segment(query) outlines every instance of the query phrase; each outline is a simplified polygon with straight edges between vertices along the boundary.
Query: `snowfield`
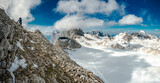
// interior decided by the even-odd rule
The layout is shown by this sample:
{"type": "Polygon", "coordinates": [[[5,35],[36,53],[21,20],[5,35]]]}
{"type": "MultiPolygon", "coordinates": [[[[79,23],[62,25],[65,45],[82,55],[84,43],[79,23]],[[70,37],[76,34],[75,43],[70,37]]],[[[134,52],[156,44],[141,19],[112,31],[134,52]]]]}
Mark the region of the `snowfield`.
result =
{"type": "Polygon", "coordinates": [[[150,55],[143,53],[145,52],[137,51],[133,51],[121,50],[109,48],[99,49],[84,47],[81,48],[74,51],[67,50],[71,59],[75,61],[80,65],[85,68],[92,71],[95,74],[102,78],[105,83],[160,83],[160,63],[159,65],[160,60],[160,56],[156,55],[150,55]]]}
{"type": "Polygon", "coordinates": [[[160,42],[158,38],[154,36],[148,34],[143,31],[138,32],[140,33],[129,34],[125,33],[121,33],[112,38],[102,37],[100,37],[96,35],[84,34],[84,36],[82,36],[76,39],[76,41],[82,45],[82,48],[78,49],[74,51],[68,50],[67,51],[71,59],[75,61],[80,65],[85,68],[91,71],[98,76],[106,83],[160,83],[160,42]]]}

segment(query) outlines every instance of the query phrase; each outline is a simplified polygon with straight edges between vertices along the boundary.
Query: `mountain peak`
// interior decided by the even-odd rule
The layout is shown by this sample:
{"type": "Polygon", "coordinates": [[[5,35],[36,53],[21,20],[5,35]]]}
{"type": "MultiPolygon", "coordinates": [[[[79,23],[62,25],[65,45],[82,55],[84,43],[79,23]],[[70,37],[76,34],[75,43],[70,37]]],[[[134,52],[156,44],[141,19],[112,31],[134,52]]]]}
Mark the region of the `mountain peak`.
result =
{"type": "Polygon", "coordinates": [[[139,33],[145,33],[145,31],[141,30],[140,29],[139,33]]]}
{"type": "Polygon", "coordinates": [[[56,42],[59,38],[60,37],[65,37],[75,40],[73,39],[77,36],[83,36],[84,34],[83,30],[79,29],[71,29],[67,31],[54,31],[51,37],[51,41],[50,39],[51,43],[55,44],[56,42]]]}

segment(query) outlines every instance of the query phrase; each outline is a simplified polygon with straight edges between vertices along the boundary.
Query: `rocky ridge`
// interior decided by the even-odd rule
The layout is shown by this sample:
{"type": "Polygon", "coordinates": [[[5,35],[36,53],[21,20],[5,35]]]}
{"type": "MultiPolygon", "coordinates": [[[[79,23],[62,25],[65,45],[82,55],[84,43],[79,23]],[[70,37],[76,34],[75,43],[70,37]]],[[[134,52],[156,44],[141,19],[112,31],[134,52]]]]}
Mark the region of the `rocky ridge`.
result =
{"type": "Polygon", "coordinates": [[[141,30],[141,31],[129,34],[125,32],[124,33],[120,33],[117,35],[113,37],[102,37],[95,35],[89,34],[91,33],[83,34],[85,35],[80,37],[75,39],[75,40],[83,46],[97,48],[116,48],[124,50],[140,50],[144,52],[149,53],[156,55],[159,55],[160,53],[160,40],[155,36],[149,34],[141,30]]]}
{"type": "Polygon", "coordinates": [[[92,31],[90,32],[86,32],[86,34],[95,35],[101,37],[112,37],[108,34],[106,34],[100,31],[92,31]]]}
{"type": "Polygon", "coordinates": [[[0,83],[103,83],[103,82],[100,78],[96,76],[91,72],[85,69],[84,69],[71,60],[65,52],[52,44],[45,38],[39,30],[34,31],[36,32],[31,32],[25,29],[20,25],[14,21],[9,18],[6,14],[4,10],[0,9],[0,83]]]}

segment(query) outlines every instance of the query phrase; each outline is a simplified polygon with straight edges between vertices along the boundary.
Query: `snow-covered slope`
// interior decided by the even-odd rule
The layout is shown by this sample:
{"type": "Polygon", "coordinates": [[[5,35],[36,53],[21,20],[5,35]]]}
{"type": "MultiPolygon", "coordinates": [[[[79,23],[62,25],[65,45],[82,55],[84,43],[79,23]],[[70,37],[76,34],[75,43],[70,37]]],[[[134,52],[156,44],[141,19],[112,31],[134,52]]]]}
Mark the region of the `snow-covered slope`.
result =
{"type": "Polygon", "coordinates": [[[112,38],[110,37],[100,37],[96,35],[88,34],[84,34],[84,36],[82,36],[76,39],[76,41],[80,43],[82,46],[94,48],[104,48],[108,47],[121,49],[128,50],[140,50],[146,53],[151,53],[155,55],[159,55],[160,53],[160,40],[155,36],[151,36],[153,35],[148,34],[141,30],[141,31],[134,33],[130,34],[123,32],[125,33],[120,33],[112,38]]]}
{"type": "Polygon", "coordinates": [[[93,48],[86,47],[82,47],[82,48],[75,50],[77,51],[72,51],[68,50],[69,55],[71,59],[75,61],[80,65],[85,68],[91,71],[95,74],[102,78],[105,83],[160,83],[160,63],[159,65],[160,60],[160,56],[150,56],[150,54],[145,54],[144,52],[132,50],[130,51],[108,48],[97,49],[93,48]]]}

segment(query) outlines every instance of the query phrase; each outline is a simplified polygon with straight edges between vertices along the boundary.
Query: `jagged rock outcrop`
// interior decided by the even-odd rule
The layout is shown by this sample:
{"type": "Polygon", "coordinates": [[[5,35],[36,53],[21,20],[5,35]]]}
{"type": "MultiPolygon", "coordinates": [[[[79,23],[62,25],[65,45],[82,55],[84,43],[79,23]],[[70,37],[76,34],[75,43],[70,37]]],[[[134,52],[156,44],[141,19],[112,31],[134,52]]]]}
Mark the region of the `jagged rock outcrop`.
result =
{"type": "Polygon", "coordinates": [[[54,31],[52,34],[50,42],[51,41],[54,45],[56,42],[58,38],[59,40],[59,37],[66,37],[74,40],[75,38],[79,36],[83,36],[84,34],[84,32],[80,29],[70,29],[72,30],[64,31],[54,31]]]}
{"type": "Polygon", "coordinates": [[[132,37],[136,37],[140,39],[159,39],[155,36],[152,36],[146,33],[142,30],[138,31],[140,32],[132,33],[131,35],[132,37]]]}
{"type": "Polygon", "coordinates": [[[85,34],[95,35],[101,37],[112,37],[108,34],[106,34],[100,31],[90,31],[92,32],[88,32],[85,34]]]}
{"type": "Polygon", "coordinates": [[[78,65],[68,57],[66,53],[56,47],[47,40],[38,29],[34,32],[27,31],[27,30],[17,23],[9,18],[4,11],[4,10],[0,9],[0,83],[103,83],[103,82],[100,78],[96,76],[91,72],[85,69],[84,69],[78,65]]]}
{"type": "Polygon", "coordinates": [[[111,48],[115,48],[125,50],[138,50],[145,51],[147,53],[151,53],[155,55],[156,55],[160,54],[160,41],[156,36],[152,35],[151,35],[147,33],[142,30],[138,32],[136,32],[129,34],[125,32],[121,33],[118,34],[113,37],[103,37],[97,36],[96,32],[94,33],[95,32],[91,33],[89,33],[83,34],[85,35],[78,38],[76,38],[76,41],[83,46],[97,48],[105,48],[107,47],[111,48]],[[94,34],[96,35],[93,35],[94,34]]]}
{"type": "Polygon", "coordinates": [[[113,38],[113,40],[117,42],[126,43],[130,42],[131,38],[132,39],[131,35],[125,32],[124,33],[120,33],[113,38]]]}
{"type": "Polygon", "coordinates": [[[59,37],[59,38],[56,42],[56,46],[60,46],[61,48],[66,49],[73,50],[77,48],[81,48],[81,45],[74,40],[71,39],[66,37],[59,37]]]}

